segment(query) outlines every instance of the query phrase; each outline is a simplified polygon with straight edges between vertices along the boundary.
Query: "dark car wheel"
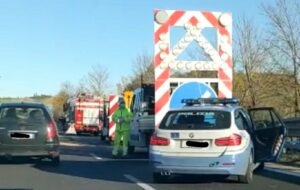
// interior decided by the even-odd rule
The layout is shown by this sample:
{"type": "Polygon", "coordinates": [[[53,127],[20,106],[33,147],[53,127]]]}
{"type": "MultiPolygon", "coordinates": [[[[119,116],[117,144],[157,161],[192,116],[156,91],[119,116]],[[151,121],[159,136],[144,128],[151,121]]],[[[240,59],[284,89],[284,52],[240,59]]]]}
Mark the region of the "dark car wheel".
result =
{"type": "Polygon", "coordinates": [[[156,183],[163,183],[167,182],[168,178],[167,176],[164,176],[157,172],[154,172],[153,175],[153,182],[156,183]]]}
{"type": "Polygon", "coordinates": [[[128,152],[129,154],[133,154],[135,150],[135,146],[129,145],[128,148],[128,152]]]}
{"type": "Polygon", "coordinates": [[[60,156],[56,156],[58,157],[49,158],[51,159],[51,164],[54,166],[58,166],[60,163],[60,156]]]}

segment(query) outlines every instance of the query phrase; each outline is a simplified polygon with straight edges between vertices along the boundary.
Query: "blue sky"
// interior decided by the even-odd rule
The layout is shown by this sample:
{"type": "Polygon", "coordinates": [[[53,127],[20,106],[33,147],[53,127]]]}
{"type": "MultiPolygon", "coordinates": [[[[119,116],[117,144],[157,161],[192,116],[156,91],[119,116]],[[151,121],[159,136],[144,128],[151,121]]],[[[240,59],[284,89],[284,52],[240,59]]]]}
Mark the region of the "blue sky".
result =
{"type": "Polygon", "coordinates": [[[254,19],[258,23],[262,25],[265,21],[258,7],[263,2],[274,2],[270,0],[254,0],[246,2],[239,0],[25,0],[0,0],[0,97],[11,96],[15,97],[30,96],[35,93],[53,95],[58,92],[62,83],[68,81],[75,85],[90,71],[92,66],[97,64],[104,65],[109,70],[111,86],[115,86],[122,76],[130,76],[132,69],[132,62],[137,55],[146,52],[153,53],[153,10],[157,8],[169,10],[203,10],[232,12],[235,20],[244,15],[254,19]]]}

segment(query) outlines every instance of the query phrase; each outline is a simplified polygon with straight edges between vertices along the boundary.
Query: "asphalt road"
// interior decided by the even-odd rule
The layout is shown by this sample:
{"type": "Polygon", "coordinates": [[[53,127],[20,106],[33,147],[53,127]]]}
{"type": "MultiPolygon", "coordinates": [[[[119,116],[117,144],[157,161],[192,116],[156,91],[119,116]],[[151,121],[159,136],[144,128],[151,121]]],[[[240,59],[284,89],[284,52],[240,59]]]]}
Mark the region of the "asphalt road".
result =
{"type": "Polygon", "coordinates": [[[167,184],[154,184],[152,181],[152,175],[145,150],[140,150],[129,158],[117,160],[111,159],[111,146],[105,142],[100,142],[99,138],[93,137],[86,136],[82,137],[62,138],[61,157],[62,161],[60,166],[56,167],[50,165],[47,160],[42,161],[23,159],[16,159],[9,161],[2,161],[0,164],[0,190],[34,190],[98,190],[102,189],[127,190],[138,190],[147,189],[145,190],[160,189],[177,190],[181,189],[186,190],[190,189],[193,190],[197,189],[206,190],[232,190],[236,189],[240,190],[281,189],[300,189],[300,178],[292,177],[280,174],[264,171],[254,176],[254,182],[248,185],[236,183],[236,177],[231,177],[227,178],[214,176],[174,176],[167,184]]]}

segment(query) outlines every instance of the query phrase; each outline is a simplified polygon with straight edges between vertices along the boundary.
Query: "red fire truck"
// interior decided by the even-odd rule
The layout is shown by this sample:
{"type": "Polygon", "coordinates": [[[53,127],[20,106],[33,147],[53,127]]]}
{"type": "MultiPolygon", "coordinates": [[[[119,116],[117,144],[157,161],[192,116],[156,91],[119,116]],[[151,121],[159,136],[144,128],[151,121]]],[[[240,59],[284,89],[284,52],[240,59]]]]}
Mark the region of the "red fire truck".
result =
{"type": "Polygon", "coordinates": [[[103,127],[104,109],[104,100],[102,97],[90,95],[82,94],[78,95],[78,96],[71,98],[64,104],[64,108],[66,120],[69,126],[74,125],[77,135],[79,135],[83,133],[88,133],[96,135],[100,135],[99,134],[103,127]]]}

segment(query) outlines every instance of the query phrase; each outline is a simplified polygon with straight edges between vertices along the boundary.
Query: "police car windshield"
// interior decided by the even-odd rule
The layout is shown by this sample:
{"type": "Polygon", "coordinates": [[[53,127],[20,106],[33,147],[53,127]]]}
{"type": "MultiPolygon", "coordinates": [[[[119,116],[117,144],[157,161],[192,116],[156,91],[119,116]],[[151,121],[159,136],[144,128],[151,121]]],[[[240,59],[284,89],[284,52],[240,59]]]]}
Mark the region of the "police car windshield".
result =
{"type": "Polygon", "coordinates": [[[172,111],[167,113],[159,127],[161,129],[165,129],[186,130],[203,130],[226,129],[230,127],[230,112],[224,111],[200,110],[196,110],[198,111],[172,111]]]}

